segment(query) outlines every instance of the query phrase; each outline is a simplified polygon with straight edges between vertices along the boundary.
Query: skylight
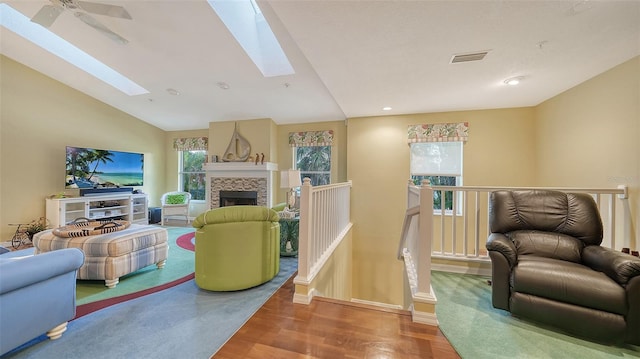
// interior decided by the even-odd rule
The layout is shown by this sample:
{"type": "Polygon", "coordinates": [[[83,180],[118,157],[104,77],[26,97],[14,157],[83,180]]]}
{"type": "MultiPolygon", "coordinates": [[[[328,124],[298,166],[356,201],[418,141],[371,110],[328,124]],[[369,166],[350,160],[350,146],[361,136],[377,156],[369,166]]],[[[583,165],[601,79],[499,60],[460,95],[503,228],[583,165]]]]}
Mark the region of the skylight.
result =
{"type": "Polygon", "coordinates": [[[128,95],[132,96],[149,93],[150,92],[137,84],[111,68],[40,25],[33,22],[21,13],[4,3],[0,3],[0,25],[46,50],[128,95]]]}
{"type": "Polygon", "coordinates": [[[221,1],[209,0],[208,3],[213,9],[264,76],[269,77],[294,74],[295,72],[293,68],[266,20],[255,0],[225,1],[221,1]]]}

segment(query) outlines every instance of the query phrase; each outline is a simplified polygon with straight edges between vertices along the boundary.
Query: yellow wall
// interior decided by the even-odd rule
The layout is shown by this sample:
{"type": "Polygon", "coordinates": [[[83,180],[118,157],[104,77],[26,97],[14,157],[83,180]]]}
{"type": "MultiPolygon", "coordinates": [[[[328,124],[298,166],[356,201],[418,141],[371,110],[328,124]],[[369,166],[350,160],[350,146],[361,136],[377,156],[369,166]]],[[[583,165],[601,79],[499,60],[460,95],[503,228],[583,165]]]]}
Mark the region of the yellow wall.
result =
{"type": "Polygon", "coordinates": [[[233,132],[236,125],[238,133],[250,143],[251,147],[251,157],[255,160],[256,153],[265,155],[264,162],[274,162],[277,158],[271,148],[277,147],[272,143],[273,135],[272,135],[274,123],[271,119],[259,119],[255,120],[234,121],[222,122],[211,122],[209,125],[209,155],[218,155],[220,162],[232,139],[233,132]]]}
{"type": "Polygon", "coordinates": [[[617,213],[626,215],[631,221],[630,225],[623,231],[628,239],[627,246],[636,249],[640,248],[640,65],[640,57],[636,57],[537,106],[536,111],[536,141],[535,146],[538,163],[537,182],[542,186],[600,187],[613,188],[620,184],[627,184],[629,188],[629,198],[617,213]]]}
{"type": "MultiPolygon", "coordinates": [[[[244,138],[248,141],[251,147],[251,152],[248,161],[253,162],[257,159],[261,160],[264,153],[264,162],[270,162],[277,163],[278,159],[277,144],[277,125],[270,119],[256,119],[252,120],[217,122],[213,122],[209,123],[209,154],[211,160],[211,156],[218,156],[218,161],[222,162],[224,155],[232,140],[234,129],[244,138]]],[[[271,190],[274,194],[273,201],[270,205],[274,205],[279,202],[278,197],[279,177],[278,173],[274,174],[274,179],[271,184],[271,190]]],[[[208,205],[205,205],[202,210],[208,209],[208,205]]],[[[237,149],[233,148],[230,150],[234,151],[237,149]]]]}
{"type": "Polygon", "coordinates": [[[345,234],[344,239],[336,248],[332,255],[327,261],[321,270],[310,284],[308,289],[315,289],[314,295],[317,296],[347,301],[350,301],[353,297],[351,290],[352,286],[352,232],[350,231],[345,234]]]}
{"type": "Polygon", "coordinates": [[[356,299],[399,305],[403,305],[402,290],[402,263],[395,258],[402,227],[403,215],[406,208],[406,185],[409,178],[409,147],[407,143],[407,126],[414,124],[451,122],[469,122],[469,139],[464,146],[464,185],[491,185],[530,186],[535,185],[534,108],[455,112],[382,117],[354,118],[348,120],[347,157],[347,178],[353,181],[351,211],[352,221],[354,225],[353,252],[354,260],[353,268],[354,280],[353,294],[356,299]]]}
{"type": "Polygon", "coordinates": [[[65,165],[65,145],[145,153],[143,192],[150,194],[150,199],[159,198],[165,186],[165,135],[163,131],[47,77],[4,56],[0,56],[1,91],[0,170],[0,242],[9,240],[15,230],[9,223],[25,223],[45,215],[45,197],[64,191],[65,165]]]}

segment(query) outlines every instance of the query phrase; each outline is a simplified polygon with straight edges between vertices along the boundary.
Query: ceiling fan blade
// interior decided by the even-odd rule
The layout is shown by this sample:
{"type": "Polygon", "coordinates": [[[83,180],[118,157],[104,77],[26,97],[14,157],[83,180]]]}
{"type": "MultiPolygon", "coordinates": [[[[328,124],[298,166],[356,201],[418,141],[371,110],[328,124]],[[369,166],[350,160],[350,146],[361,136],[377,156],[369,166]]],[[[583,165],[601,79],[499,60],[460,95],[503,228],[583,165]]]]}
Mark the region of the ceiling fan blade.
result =
{"type": "Polygon", "coordinates": [[[64,10],[63,8],[57,7],[50,5],[44,5],[38,12],[31,20],[32,22],[37,23],[46,28],[50,27],[57,18],[64,10]]]}
{"type": "Polygon", "coordinates": [[[113,40],[121,44],[127,44],[128,40],[125,39],[119,35],[115,33],[99,22],[89,15],[81,12],[75,12],[74,15],[88,25],[94,28],[113,40]]]}
{"type": "Polygon", "coordinates": [[[124,7],[99,3],[90,2],[82,1],[77,1],[78,6],[83,10],[94,14],[103,15],[112,17],[128,19],[133,19],[124,7]]]}

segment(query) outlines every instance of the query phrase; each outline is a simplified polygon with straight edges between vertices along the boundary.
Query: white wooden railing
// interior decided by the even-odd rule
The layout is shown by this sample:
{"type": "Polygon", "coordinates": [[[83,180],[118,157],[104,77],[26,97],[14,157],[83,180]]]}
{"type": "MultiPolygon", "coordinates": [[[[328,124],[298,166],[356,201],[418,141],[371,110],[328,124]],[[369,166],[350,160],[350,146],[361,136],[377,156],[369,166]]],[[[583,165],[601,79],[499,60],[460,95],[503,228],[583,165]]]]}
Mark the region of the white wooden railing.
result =
{"type": "Polygon", "coordinates": [[[627,197],[627,186],[612,189],[582,188],[552,188],[530,187],[488,187],[466,186],[462,187],[444,186],[431,186],[434,193],[439,192],[442,199],[444,192],[453,191],[452,211],[445,211],[441,209],[433,211],[434,225],[432,252],[434,257],[471,259],[475,258],[488,259],[484,244],[488,235],[488,199],[491,192],[499,190],[529,190],[544,189],[578,193],[588,193],[594,198],[601,214],[604,229],[602,246],[619,249],[628,244],[629,236],[625,235],[624,231],[616,232],[617,228],[624,229],[629,220],[623,216],[617,217],[617,209],[623,208],[623,202],[627,197]]]}
{"type": "Polygon", "coordinates": [[[411,309],[413,321],[431,325],[438,325],[435,310],[436,298],[431,286],[431,260],[433,229],[433,190],[426,181],[421,187],[409,186],[407,201],[407,209],[405,214],[397,257],[404,262],[406,294],[411,297],[404,300],[407,309],[411,309]]]}
{"type": "MultiPolygon", "coordinates": [[[[298,258],[298,273],[293,283],[307,287],[312,281],[351,228],[350,209],[350,193],[352,185],[351,181],[341,183],[312,187],[309,178],[305,178],[301,189],[298,258]]],[[[308,298],[300,299],[293,298],[297,302],[309,302],[311,294],[308,298]]]]}
{"type": "Polygon", "coordinates": [[[407,198],[407,208],[398,251],[398,259],[404,259],[406,274],[415,300],[415,294],[429,297],[431,263],[434,258],[471,262],[475,261],[490,262],[484,245],[489,233],[488,224],[488,199],[491,192],[499,190],[528,190],[545,189],[579,193],[588,193],[594,198],[601,214],[604,229],[602,245],[618,250],[629,245],[630,220],[626,212],[627,186],[621,185],[614,189],[517,187],[429,186],[428,181],[419,186],[414,186],[410,181],[407,198]],[[444,198],[443,192],[453,191],[453,208],[448,211],[441,209],[433,210],[433,195],[439,191],[440,198],[444,198]],[[618,211],[622,212],[622,216],[617,216],[618,211]]]}

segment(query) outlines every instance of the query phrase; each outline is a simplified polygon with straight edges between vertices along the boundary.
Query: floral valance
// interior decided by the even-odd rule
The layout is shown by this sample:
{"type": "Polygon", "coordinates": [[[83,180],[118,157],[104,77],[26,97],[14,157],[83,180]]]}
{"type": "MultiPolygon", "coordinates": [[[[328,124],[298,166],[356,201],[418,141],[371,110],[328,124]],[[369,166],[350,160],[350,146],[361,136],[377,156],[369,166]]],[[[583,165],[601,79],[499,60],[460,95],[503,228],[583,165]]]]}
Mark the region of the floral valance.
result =
{"type": "Polygon", "coordinates": [[[449,123],[427,124],[410,125],[408,128],[408,143],[423,142],[466,142],[468,138],[468,125],[467,121],[462,123],[449,123]]]}
{"type": "Polygon", "coordinates": [[[321,146],[331,146],[333,141],[333,130],[328,130],[324,131],[317,131],[295,132],[289,132],[289,145],[292,147],[298,147],[321,146]]]}
{"type": "Polygon", "coordinates": [[[208,137],[193,137],[191,138],[178,138],[174,139],[173,146],[175,150],[180,151],[191,151],[204,150],[204,151],[208,150],[208,137]]]}

